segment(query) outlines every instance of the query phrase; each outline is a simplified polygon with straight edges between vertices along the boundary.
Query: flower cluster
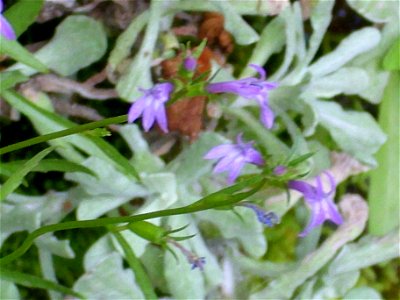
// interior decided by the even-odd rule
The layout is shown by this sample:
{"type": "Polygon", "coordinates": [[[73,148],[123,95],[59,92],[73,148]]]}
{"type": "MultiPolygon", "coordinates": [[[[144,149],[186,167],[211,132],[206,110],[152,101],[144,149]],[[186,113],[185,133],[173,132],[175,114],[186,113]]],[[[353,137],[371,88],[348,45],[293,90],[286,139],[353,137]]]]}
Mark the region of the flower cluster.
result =
{"type": "Polygon", "coordinates": [[[11,40],[16,39],[16,36],[14,31],[12,27],[9,22],[5,19],[3,15],[1,14],[3,10],[3,0],[0,0],[0,35],[4,36],[7,39],[11,40]]]}
{"type": "MultiPolygon", "coordinates": [[[[266,82],[266,71],[260,66],[252,64],[250,66],[256,70],[259,74],[260,78],[251,77],[238,80],[214,83],[209,84],[205,87],[205,91],[212,94],[231,93],[242,96],[247,99],[252,99],[257,101],[260,107],[260,119],[263,125],[269,129],[273,127],[274,119],[274,114],[269,105],[268,95],[269,91],[277,87],[276,83],[266,82]]],[[[165,107],[174,89],[173,83],[161,83],[156,85],[150,89],[139,89],[144,94],[132,104],[128,114],[128,121],[130,124],[142,116],[144,130],[149,131],[156,121],[163,132],[168,132],[168,123],[165,111],[165,107]]],[[[183,68],[192,73],[197,69],[197,59],[189,55],[183,60],[183,68]]]]}
{"type": "MultiPolygon", "coordinates": [[[[249,65],[258,72],[260,78],[250,77],[238,80],[208,84],[204,89],[210,94],[230,93],[238,95],[248,99],[257,101],[260,108],[260,121],[268,129],[272,128],[274,123],[274,114],[269,105],[269,92],[277,87],[276,83],[266,81],[266,73],[263,68],[254,64],[249,65]]],[[[330,183],[330,189],[326,192],[323,188],[321,177],[317,175],[315,187],[304,181],[294,180],[288,181],[288,188],[302,193],[306,203],[311,208],[311,217],[308,224],[300,236],[305,236],[314,228],[329,220],[338,225],[342,223],[342,218],[333,201],[336,184],[333,177],[327,171],[325,173],[330,183]]],[[[261,167],[266,164],[261,153],[255,149],[254,142],[244,142],[240,133],[234,143],[224,144],[213,147],[203,156],[206,160],[218,160],[212,172],[217,173],[228,172],[228,183],[232,184],[238,177],[246,164],[251,164],[261,167]]],[[[143,95],[132,104],[128,114],[128,120],[130,124],[141,116],[144,130],[149,131],[156,121],[162,132],[168,132],[168,124],[165,106],[174,91],[174,86],[171,82],[157,84],[151,89],[141,89],[143,95]]],[[[247,202],[238,205],[246,206],[254,211],[259,221],[270,228],[279,222],[279,217],[273,212],[267,212],[256,205],[247,202]]],[[[183,60],[182,68],[192,75],[197,69],[197,59],[190,55],[183,60]]],[[[205,261],[203,257],[198,257],[182,250],[186,255],[193,267],[202,269],[205,261]]],[[[288,172],[287,166],[279,165],[272,170],[272,175],[284,178],[288,172]]]]}

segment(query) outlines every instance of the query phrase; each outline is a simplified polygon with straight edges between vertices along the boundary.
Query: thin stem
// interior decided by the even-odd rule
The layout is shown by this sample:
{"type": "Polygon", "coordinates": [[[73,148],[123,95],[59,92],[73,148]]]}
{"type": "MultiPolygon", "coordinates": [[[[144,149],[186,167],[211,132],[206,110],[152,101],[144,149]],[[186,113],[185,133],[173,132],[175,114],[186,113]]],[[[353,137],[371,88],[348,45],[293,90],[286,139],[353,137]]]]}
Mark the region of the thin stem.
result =
{"type": "Polygon", "coordinates": [[[24,254],[31,246],[36,238],[49,232],[52,232],[71,229],[101,227],[121,223],[130,223],[154,218],[192,213],[219,207],[225,207],[236,203],[248,197],[256,192],[264,185],[265,181],[262,176],[256,175],[234,185],[207,196],[187,206],[146,213],[132,216],[105,218],[93,220],[75,221],[66,222],[58,224],[53,224],[44,226],[31,232],[20,247],[10,254],[0,259],[0,265],[6,264],[16,259],[24,254]],[[258,186],[247,192],[239,193],[233,195],[234,192],[255,184],[258,186]]]}
{"type": "Polygon", "coordinates": [[[136,256],[132,249],[122,235],[119,232],[111,230],[123,249],[128,263],[135,275],[135,279],[142,291],[144,295],[145,299],[157,299],[157,296],[154,291],[149,277],[140,261],[136,256]]]}
{"type": "Polygon", "coordinates": [[[20,142],[0,148],[0,155],[13,151],[21,149],[37,144],[59,138],[74,134],[80,133],[86,131],[95,129],[100,127],[104,127],[111,124],[116,124],[123,123],[127,121],[127,115],[123,115],[115,117],[109,118],[98,121],[92,122],[85,124],[76,126],[71,128],[36,137],[20,142]]]}

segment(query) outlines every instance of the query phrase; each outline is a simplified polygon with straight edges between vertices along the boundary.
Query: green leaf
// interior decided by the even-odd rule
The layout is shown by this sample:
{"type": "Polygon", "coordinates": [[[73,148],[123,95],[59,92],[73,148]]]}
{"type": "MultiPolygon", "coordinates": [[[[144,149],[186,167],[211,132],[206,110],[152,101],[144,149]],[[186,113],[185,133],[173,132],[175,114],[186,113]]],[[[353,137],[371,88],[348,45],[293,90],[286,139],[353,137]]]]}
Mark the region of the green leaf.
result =
{"type": "Polygon", "coordinates": [[[191,183],[195,181],[202,176],[209,173],[211,169],[213,162],[211,161],[205,161],[203,157],[212,147],[222,143],[227,142],[223,137],[216,133],[212,132],[204,132],[198,140],[183,151],[167,166],[167,170],[172,172],[176,174],[178,182],[183,185],[191,183]]]}
{"type": "Polygon", "coordinates": [[[75,254],[70,245],[70,241],[66,239],[60,240],[55,237],[56,236],[50,235],[46,235],[39,238],[35,241],[36,247],[37,245],[40,249],[50,253],[61,257],[68,258],[70,259],[75,257],[75,254]]]}
{"type": "MultiPolygon", "coordinates": [[[[57,28],[55,35],[50,42],[35,53],[35,57],[37,58],[54,71],[64,76],[68,76],[74,74],[79,70],[99,60],[105,53],[107,46],[107,41],[105,32],[100,22],[88,17],[82,15],[68,16],[57,28]]],[[[31,75],[35,73],[32,69],[21,68],[22,72],[31,75]]]]}
{"type": "Polygon", "coordinates": [[[136,281],[143,293],[145,299],[157,299],[157,295],[155,293],[151,282],[148,275],[145,270],[142,264],[133,251],[130,246],[124,238],[119,232],[114,232],[114,235],[122,248],[125,254],[126,259],[128,263],[135,275],[136,281]]]}
{"type": "Polygon", "coordinates": [[[360,277],[360,271],[352,271],[348,272],[334,275],[328,274],[324,274],[322,277],[323,286],[316,291],[311,299],[336,299],[340,298],[344,296],[346,292],[355,286],[360,277]]]}
{"type": "Polygon", "coordinates": [[[94,243],[90,246],[90,247],[86,252],[84,256],[83,263],[84,269],[87,270],[95,269],[96,265],[100,264],[101,261],[106,257],[112,253],[115,252],[115,248],[113,245],[111,238],[111,234],[107,233],[101,237],[94,243]]]}
{"type": "Polygon", "coordinates": [[[387,22],[395,20],[398,20],[399,16],[399,10],[398,1],[374,0],[347,0],[348,5],[361,15],[372,22],[377,23],[387,22]]]}
{"type": "Polygon", "coordinates": [[[133,19],[131,23],[128,27],[118,38],[116,42],[115,46],[111,52],[108,60],[108,64],[110,68],[110,71],[115,71],[122,62],[130,55],[131,49],[137,38],[149,19],[149,13],[150,12],[146,11],[141,14],[133,19]]]}
{"type": "Polygon", "coordinates": [[[339,253],[329,266],[328,273],[334,275],[359,270],[381,263],[388,261],[400,256],[398,249],[398,243],[399,239],[397,229],[382,237],[374,237],[370,235],[366,235],[358,242],[349,244],[343,247],[339,253]]]}
{"type": "Polygon", "coordinates": [[[4,280],[10,281],[26,287],[39,288],[48,290],[52,290],[60,292],[64,294],[74,296],[82,299],[85,297],[71,289],[48,280],[43,279],[39,277],[34,276],[18,272],[9,270],[2,268],[0,273],[0,277],[4,280]]]}
{"type": "MultiPolygon", "coordinates": [[[[308,48],[305,55],[305,59],[300,59],[293,71],[282,80],[286,83],[297,84],[302,81],[307,71],[307,67],[315,56],[319,48],[327,30],[331,22],[332,16],[332,12],[335,1],[313,1],[311,7],[312,5],[312,10],[310,20],[313,31],[311,36],[308,42],[308,48]]],[[[304,36],[304,28],[298,28],[303,26],[302,22],[295,24],[297,29],[297,35],[301,36],[302,35],[304,36]]],[[[304,43],[304,38],[302,42],[298,36],[298,43],[304,43]]]]}
{"type": "Polygon", "coordinates": [[[235,210],[240,216],[240,218],[231,211],[224,211],[210,210],[198,214],[198,219],[209,222],[217,227],[221,233],[222,236],[227,239],[237,239],[245,251],[250,255],[254,257],[261,257],[267,249],[267,246],[265,238],[263,234],[264,228],[262,224],[258,221],[256,216],[253,211],[247,208],[239,207],[235,208],[235,210]]]}
{"type": "Polygon", "coordinates": [[[297,21],[300,17],[301,20],[301,13],[300,9],[294,9],[299,5],[297,2],[297,6],[289,7],[283,11],[281,15],[285,22],[285,32],[286,40],[285,55],[282,63],[278,70],[271,76],[271,79],[276,81],[282,78],[282,77],[288,70],[295,56],[297,48],[296,29],[297,21]]]}
{"type": "MultiPolygon", "coordinates": [[[[1,212],[0,224],[1,230],[0,234],[2,242],[10,235],[15,232],[27,230],[28,231],[32,231],[40,227],[40,224],[46,223],[51,224],[58,223],[61,219],[65,217],[68,212],[64,209],[64,205],[68,203],[73,205],[73,199],[72,202],[69,194],[64,192],[52,192],[42,196],[29,196],[13,193],[7,197],[7,201],[0,206],[1,212]],[[14,221],[18,219],[18,223],[14,221]]],[[[57,255],[69,257],[73,256],[73,252],[69,250],[64,241],[54,241],[51,235],[41,239],[42,244],[46,244],[47,248],[57,255]]]]}
{"type": "Polygon", "coordinates": [[[0,288],[1,286],[0,293],[0,299],[18,300],[21,299],[19,293],[17,286],[12,282],[1,279],[0,280],[0,288]]]}
{"type": "Polygon", "coordinates": [[[377,46],[381,38],[381,35],[378,29],[371,27],[367,27],[362,29],[355,31],[342,40],[335,50],[320,58],[310,66],[309,71],[311,72],[312,76],[317,78],[325,75],[337,70],[357,56],[370,50],[377,46]]]}
{"type": "MultiPolygon", "coordinates": [[[[205,282],[203,272],[198,269],[191,270],[193,269],[187,258],[181,251],[174,247],[173,249],[177,257],[176,259],[169,251],[164,254],[164,275],[166,279],[168,288],[174,299],[204,299],[206,294],[205,287],[205,282]]],[[[190,222],[188,220],[191,216],[176,216],[172,218],[168,218],[168,225],[174,228],[190,222]]],[[[195,253],[196,249],[193,249],[189,240],[178,243],[190,251],[201,257],[204,253],[195,253]]],[[[186,228],[181,234],[185,234],[191,232],[186,228]]]]}
{"type": "Polygon", "coordinates": [[[138,172],[153,173],[160,171],[164,168],[165,163],[156,155],[152,153],[146,141],[142,135],[142,132],[136,124],[128,124],[120,127],[120,134],[125,140],[132,152],[134,153],[133,162],[138,172]]]}
{"type": "Polygon", "coordinates": [[[120,79],[116,87],[119,95],[124,99],[132,101],[140,94],[137,87],[146,88],[150,88],[152,84],[150,68],[151,64],[152,56],[156,43],[160,28],[160,23],[163,9],[162,8],[162,2],[158,1],[151,1],[150,10],[148,18],[152,22],[148,22],[143,42],[138,53],[126,68],[126,72],[120,79]]]}
{"type": "Polygon", "coordinates": [[[331,98],[337,95],[342,94],[348,95],[359,94],[369,87],[370,82],[369,77],[367,72],[361,68],[351,67],[343,67],[338,70],[323,77],[318,77],[313,79],[307,87],[304,93],[308,93],[318,98],[331,98]]]}
{"type": "Polygon", "coordinates": [[[248,45],[257,42],[259,39],[257,32],[248,24],[244,21],[240,15],[235,10],[228,1],[216,1],[212,4],[217,7],[218,11],[224,15],[224,25],[227,31],[228,31],[235,37],[235,42],[241,45],[248,45]]]}
{"type": "MultiPolygon", "coordinates": [[[[138,179],[139,176],[136,170],[125,157],[121,154],[111,145],[99,137],[76,134],[52,141],[49,142],[52,144],[61,146],[61,150],[70,145],[70,143],[84,152],[104,159],[112,163],[127,176],[138,179]]],[[[68,120],[63,118],[56,114],[45,110],[37,106],[30,101],[15,92],[10,91],[6,91],[2,93],[3,98],[19,111],[27,116],[33,123],[38,131],[43,134],[46,133],[62,130],[76,126],[76,124],[68,120]]],[[[73,161],[77,162],[82,162],[81,158],[77,159],[76,156],[68,158],[73,161]]],[[[59,151],[63,155],[69,156],[65,152],[59,151]]]]}
{"type": "Polygon", "coordinates": [[[33,23],[34,23],[43,6],[44,0],[34,0],[36,1],[28,0],[20,0],[8,9],[4,14],[4,15],[11,24],[17,36],[19,36],[33,23]]]}
{"type": "Polygon", "coordinates": [[[389,72],[382,69],[382,60],[392,46],[398,38],[400,34],[400,28],[397,22],[389,22],[381,29],[381,38],[378,45],[372,50],[362,54],[349,63],[350,66],[361,68],[368,74],[369,80],[369,84],[359,95],[366,100],[374,104],[379,103],[383,97],[384,91],[389,79],[389,72]]]}
{"type": "Polygon", "coordinates": [[[383,63],[383,67],[384,69],[393,71],[394,70],[400,70],[400,38],[397,39],[397,40],[392,46],[389,50],[384,58],[383,63]]]}
{"type": "MultiPolygon", "coordinates": [[[[82,172],[94,176],[96,176],[93,171],[79,164],[65,160],[57,159],[43,159],[30,172],[43,172],[45,173],[50,171],[69,172],[82,172]]],[[[10,176],[19,168],[28,161],[26,160],[15,161],[1,164],[0,173],[5,175],[10,176]]]]}
{"type": "Polygon", "coordinates": [[[22,182],[25,176],[35,168],[42,159],[52,151],[54,150],[54,147],[50,147],[44,150],[43,150],[37,154],[32,158],[26,162],[15,171],[4,184],[1,189],[0,200],[1,201],[3,200],[19,186],[22,182]]]}
{"type": "Polygon", "coordinates": [[[343,224],[328,238],[324,242],[320,247],[313,252],[308,254],[303,260],[298,263],[294,269],[277,278],[270,282],[266,288],[251,295],[251,299],[290,299],[297,288],[301,286],[307,279],[313,276],[331,260],[342,246],[358,237],[363,232],[368,216],[368,209],[367,205],[362,198],[356,195],[346,195],[339,205],[343,213],[346,218],[343,224]]]}
{"type": "Polygon", "coordinates": [[[398,217],[400,199],[399,172],[400,158],[399,149],[400,140],[399,133],[399,126],[400,122],[399,115],[399,104],[400,94],[399,96],[400,77],[399,72],[392,72],[390,80],[387,86],[380,106],[379,121],[380,126],[388,136],[388,140],[382,147],[377,154],[378,168],[371,172],[371,180],[368,198],[370,206],[369,232],[376,235],[383,235],[399,225],[399,215],[398,217]]]}
{"type": "MultiPolygon", "coordinates": [[[[260,65],[264,65],[273,54],[280,52],[283,47],[285,43],[285,25],[284,21],[282,17],[277,17],[270,21],[265,27],[261,33],[259,40],[255,46],[251,56],[247,62],[260,65]]],[[[254,75],[256,71],[252,68],[249,67],[244,69],[239,77],[242,78],[254,75]]]]}
{"type": "Polygon", "coordinates": [[[7,71],[1,73],[0,82],[0,92],[7,89],[12,87],[17,84],[28,80],[29,78],[18,71],[7,71]]]}
{"type": "Polygon", "coordinates": [[[349,300],[354,299],[354,300],[365,299],[370,299],[379,300],[383,299],[382,295],[376,290],[373,288],[365,286],[361,286],[363,287],[357,287],[351,290],[345,295],[344,295],[343,299],[349,300]]]}
{"type": "Polygon", "coordinates": [[[46,73],[48,70],[44,63],[28,51],[15,40],[8,40],[1,35],[0,36],[0,53],[7,55],[19,62],[35,69],[40,72],[46,73]]]}
{"type": "Polygon", "coordinates": [[[114,165],[107,161],[96,157],[90,157],[81,164],[96,174],[96,177],[83,173],[66,173],[65,178],[80,184],[79,189],[74,190],[74,196],[80,199],[77,214],[77,219],[94,219],[111,210],[123,204],[136,197],[143,197],[148,194],[147,190],[136,182],[132,182],[132,178],[117,170],[114,165]]]}
{"type": "Polygon", "coordinates": [[[122,258],[118,253],[114,252],[109,255],[103,256],[101,261],[92,269],[88,269],[74,284],[74,290],[84,294],[86,299],[143,299],[143,296],[135,281],[133,272],[129,269],[124,269],[122,265],[122,258]]]}
{"type": "Polygon", "coordinates": [[[107,41],[105,32],[100,22],[85,16],[82,15],[78,16],[69,16],[58,26],[54,37],[48,44],[37,52],[36,56],[50,68],[60,74],[66,76],[74,74],[79,70],[99,60],[105,53],[107,46],[107,41]]]}
{"type": "Polygon", "coordinates": [[[339,104],[332,102],[320,101],[316,100],[311,103],[317,114],[321,124],[323,126],[328,130],[335,141],[343,150],[351,154],[362,161],[372,165],[376,165],[376,161],[372,155],[376,153],[386,140],[386,137],[384,133],[370,114],[366,112],[348,111],[343,110],[339,104]]]}

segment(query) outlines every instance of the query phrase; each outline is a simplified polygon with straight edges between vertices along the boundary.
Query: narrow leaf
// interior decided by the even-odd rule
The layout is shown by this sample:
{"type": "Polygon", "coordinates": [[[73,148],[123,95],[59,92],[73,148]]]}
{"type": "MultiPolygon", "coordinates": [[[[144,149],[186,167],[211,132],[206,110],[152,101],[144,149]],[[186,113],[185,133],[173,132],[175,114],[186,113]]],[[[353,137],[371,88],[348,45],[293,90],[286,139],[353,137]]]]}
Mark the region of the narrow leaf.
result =
{"type": "Polygon", "coordinates": [[[1,73],[0,82],[0,92],[2,92],[2,91],[12,87],[17,84],[28,80],[29,78],[18,71],[11,71],[7,72],[3,72],[1,73]]]}
{"type": "Polygon", "coordinates": [[[46,66],[32,54],[22,46],[18,42],[14,40],[8,40],[1,35],[0,36],[0,53],[5,54],[11,57],[17,61],[28,66],[33,68],[40,72],[49,72],[46,66]]]}
{"type": "Polygon", "coordinates": [[[381,103],[380,107],[379,124],[388,137],[387,141],[382,147],[377,154],[378,168],[371,172],[371,183],[368,198],[370,207],[369,232],[375,235],[382,235],[387,233],[399,225],[399,204],[400,200],[399,179],[399,146],[400,142],[399,133],[399,126],[400,122],[399,117],[399,89],[400,79],[399,72],[393,72],[381,103]]]}
{"type": "Polygon", "coordinates": [[[14,282],[20,285],[28,287],[39,288],[48,290],[52,290],[60,292],[66,295],[69,295],[77,297],[84,300],[84,296],[76,292],[71,289],[48,280],[42,279],[42,278],[10,270],[2,269],[0,275],[1,278],[8,281],[14,282]]]}
{"type": "Polygon", "coordinates": [[[34,0],[36,1],[28,0],[20,0],[8,9],[4,14],[4,15],[11,24],[17,36],[20,36],[31,24],[35,22],[36,18],[40,12],[43,5],[44,0],[34,0]]]}
{"type": "Polygon", "coordinates": [[[33,168],[37,166],[40,161],[54,149],[54,147],[50,147],[44,150],[43,150],[37,154],[32,158],[25,163],[13,173],[10,177],[4,184],[2,187],[0,195],[0,201],[4,200],[6,196],[13,192],[22,182],[24,178],[33,168]]]}

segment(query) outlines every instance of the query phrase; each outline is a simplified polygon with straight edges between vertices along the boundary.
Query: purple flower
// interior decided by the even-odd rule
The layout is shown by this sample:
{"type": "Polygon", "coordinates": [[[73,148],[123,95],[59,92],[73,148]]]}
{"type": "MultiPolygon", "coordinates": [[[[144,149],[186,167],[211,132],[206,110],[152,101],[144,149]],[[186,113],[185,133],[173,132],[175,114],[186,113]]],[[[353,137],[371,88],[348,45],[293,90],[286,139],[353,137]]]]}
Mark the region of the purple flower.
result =
{"type": "Polygon", "coordinates": [[[196,268],[198,268],[202,271],[203,271],[206,261],[205,257],[204,257],[190,256],[192,257],[188,257],[188,262],[192,264],[192,270],[196,268]]]}
{"type": "Polygon", "coordinates": [[[343,221],[342,217],[333,201],[333,198],[336,187],[335,181],[331,174],[327,172],[323,172],[329,180],[330,184],[330,189],[327,193],[323,189],[321,178],[320,176],[316,176],[316,186],[313,186],[303,181],[296,181],[298,180],[289,181],[288,185],[290,189],[298,191],[303,194],[305,200],[308,205],[311,209],[311,216],[310,220],[308,224],[304,230],[299,236],[303,237],[307,235],[314,227],[318,227],[326,221],[324,220],[329,220],[338,225],[340,225],[343,221]]]}
{"type": "Polygon", "coordinates": [[[172,244],[179,249],[182,253],[187,259],[188,261],[192,266],[192,270],[196,268],[198,268],[202,271],[203,271],[205,263],[206,263],[206,258],[204,257],[200,257],[190,251],[184,247],[184,246],[172,239],[169,239],[168,242],[172,244]]]}
{"type": "Polygon", "coordinates": [[[228,181],[229,183],[233,183],[246,163],[254,164],[259,166],[264,164],[264,160],[262,156],[258,151],[253,148],[253,142],[245,143],[242,140],[242,134],[239,134],[237,138],[237,144],[225,144],[217,146],[211,149],[204,157],[206,159],[219,159],[219,161],[214,168],[213,173],[219,173],[227,171],[229,172],[228,181]]]}
{"type": "Polygon", "coordinates": [[[254,204],[248,203],[243,203],[242,206],[252,209],[255,213],[259,222],[260,222],[268,227],[272,227],[279,223],[279,218],[274,212],[270,211],[265,211],[258,206],[254,204]]]}
{"type": "Polygon", "coordinates": [[[156,120],[163,133],[164,132],[168,132],[167,123],[167,119],[166,115],[165,104],[169,99],[170,95],[173,90],[173,85],[169,83],[156,84],[156,85],[150,89],[139,89],[144,95],[135,101],[130,108],[128,114],[128,122],[131,123],[135,121],[142,114],[142,121],[145,132],[149,130],[153,125],[156,120]]]}
{"type": "Polygon", "coordinates": [[[7,39],[12,40],[16,39],[16,36],[14,31],[12,27],[8,21],[3,17],[1,13],[3,10],[3,0],[0,0],[0,34],[4,36],[7,39]]]}
{"type": "Polygon", "coordinates": [[[286,167],[282,165],[279,165],[275,167],[273,171],[273,174],[277,176],[280,176],[286,173],[287,172],[287,168],[286,167]]]}
{"type": "Polygon", "coordinates": [[[191,71],[192,72],[196,69],[197,65],[197,61],[194,57],[190,56],[186,57],[188,58],[185,58],[183,63],[184,67],[187,71],[191,71]]]}
{"type": "Polygon", "coordinates": [[[274,121],[274,114],[270,107],[269,108],[268,95],[269,91],[277,87],[277,83],[269,82],[265,81],[266,77],[266,73],[264,69],[260,66],[253,64],[248,65],[254,69],[260,74],[260,78],[251,77],[233,81],[213,83],[209,84],[206,88],[208,92],[213,93],[231,93],[239,95],[247,99],[253,99],[257,101],[260,107],[261,112],[260,115],[260,119],[264,126],[269,129],[272,128],[274,121]]]}

